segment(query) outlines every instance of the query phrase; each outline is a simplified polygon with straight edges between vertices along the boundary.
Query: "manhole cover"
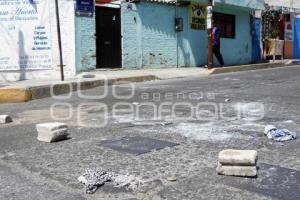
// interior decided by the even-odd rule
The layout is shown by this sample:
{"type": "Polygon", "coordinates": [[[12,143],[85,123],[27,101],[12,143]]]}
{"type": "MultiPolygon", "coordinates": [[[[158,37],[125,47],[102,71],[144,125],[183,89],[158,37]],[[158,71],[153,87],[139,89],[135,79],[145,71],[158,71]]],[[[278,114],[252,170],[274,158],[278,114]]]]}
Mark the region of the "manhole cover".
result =
{"type": "Polygon", "coordinates": [[[125,137],[118,140],[109,140],[101,141],[100,145],[104,147],[110,148],[117,151],[125,153],[131,153],[129,154],[139,155],[144,154],[150,152],[154,150],[159,150],[168,147],[172,147],[178,145],[178,144],[166,141],[159,140],[143,137],[125,137]]]}
{"type": "Polygon", "coordinates": [[[227,184],[240,189],[262,194],[263,195],[278,199],[291,200],[300,199],[300,171],[295,170],[278,166],[266,164],[260,164],[259,168],[258,177],[257,179],[243,179],[239,178],[227,177],[225,181],[227,184]]]}

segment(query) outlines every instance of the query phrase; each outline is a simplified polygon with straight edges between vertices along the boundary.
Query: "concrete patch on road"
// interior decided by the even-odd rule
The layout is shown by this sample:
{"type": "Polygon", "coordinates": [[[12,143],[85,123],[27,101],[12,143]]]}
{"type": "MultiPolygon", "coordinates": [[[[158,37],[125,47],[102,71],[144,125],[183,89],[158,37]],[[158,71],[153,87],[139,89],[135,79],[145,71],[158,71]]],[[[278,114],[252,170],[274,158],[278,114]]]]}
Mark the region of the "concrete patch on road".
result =
{"type": "Polygon", "coordinates": [[[134,123],[135,121],[135,119],[133,118],[135,118],[133,114],[124,114],[122,115],[117,115],[112,117],[113,122],[116,123],[134,123]]]}
{"type": "Polygon", "coordinates": [[[63,106],[57,106],[52,109],[50,107],[45,109],[35,110],[26,110],[22,112],[17,114],[17,116],[15,120],[16,124],[28,124],[43,123],[51,121],[62,121],[68,123],[69,126],[93,127],[97,127],[103,120],[103,116],[105,116],[102,112],[102,110],[98,108],[100,106],[83,106],[73,109],[73,107],[63,106]]]}
{"type": "Polygon", "coordinates": [[[183,136],[184,137],[194,140],[201,140],[216,141],[216,142],[224,140],[228,140],[232,138],[243,138],[243,136],[239,134],[235,133],[231,133],[227,132],[227,128],[219,122],[198,123],[189,123],[183,122],[173,127],[169,127],[167,128],[169,132],[171,131],[179,134],[183,136]]]}
{"type": "MultiPolygon", "coordinates": [[[[17,124],[31,124],[47,122],[52,121],[54,120],[52,116],[51,117],[51,112],[50,108],[45,108],[47,109],[33,110],[26,110],[18,114],[15,120],[17,124]]],[[[53,115],[58,118],[65,118],[68,116],[69,112],[69,110],[65,108],[61,108],[57,107],[58,108],[53,109],[53,115]]]]}
{"type": "Polygon", "coordinates": [[[246,121],[257,121],[263,119],[265,114],[265,106],[261,103],[256,102],[252,102],[242,103],[241,102],[234,104],[233,107],[237,113],[240,118],[246,121]]]}

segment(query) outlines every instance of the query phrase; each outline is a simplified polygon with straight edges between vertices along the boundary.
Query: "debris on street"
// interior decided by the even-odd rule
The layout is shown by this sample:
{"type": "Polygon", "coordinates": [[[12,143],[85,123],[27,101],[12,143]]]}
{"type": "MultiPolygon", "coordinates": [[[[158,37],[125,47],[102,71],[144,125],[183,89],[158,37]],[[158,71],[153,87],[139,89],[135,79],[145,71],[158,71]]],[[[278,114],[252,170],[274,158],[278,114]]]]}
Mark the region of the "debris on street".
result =
{"type": "Polygon", "coordinates": [[[173,123],[174,122],[166,121],[134,121],[136,122],[132,122],[131,124],[137,126],[154,126],[159,125],[163,126],[172,125],[173,123]]]}
{"type": "Polygon", "coordinates": [[[278,142],[282,142],[290,140],[293,140],[297,138],[296,133],[290,131],[286,129],[279,129],[272,125],[267,125],[264,132],[268,139],[271,139],[278,142]]]}
{"type": "Polygon", "coordinates": [[[4,124],[11,123],[13,121],[11,117],[7,115],[0,115],[0,124],[4,124]]]}
{"type": "Polygon", "coordinates": [[[173,182],[177,181],[177,178],[174,176],[169,176],[171,177],[167,177],[166,179],[171,182],[173,182]]]}
{"type": "Polygon", "coordinates": [[[124,187],[128,190],[136,191],[137,189],[143,185],[146,181],[141,178],[137,177],[133,175],[127,174],[115,174],[112,178],[112,182],[114,186],[119,188],[124,187]]]}
{"type": "Polygon", "coordinates": [[[86,185],[86,192],[87,194],[91,194],[95,193],[98,188],[103,185],[107,182],[112,180],[113,173],[109,172],[99,169],[91,168],[89,168],[85,170],[85,173],[78,178],[78,181],[86,185]]]}
{"type": "Polygon", "coordinates": [[[57,122],[51,122],[53,123],[49,123],[37,124],[36,127],[38,133],[38,137],[37,138],[39,141],[51,143],[51,142],[55,142],[67,139],[69,135],[68,131],[68,127],[66,124],[57,122]]]}
{"type": "Polygon", "coordinates": [[[87,79],[91,78],[89,79],[94,78],[95,78],[97,77],[93,74],[82,74],[82,76],[81,77],[85,79],[85,78],[87,79]]]}
{"type": "Polygon", "coordinates": [[[174,123],[172,122],[162,122],[161,125],[163,126],[172,125],[174,123]]]}
{"type": "Polygon", "coordinates": [[[256,165],[257,161],[257,151],[253,150],[237,150],[227,149],[229,150],[224,150],[219,153],[218,160],[219,158],[217,169],[216,169],[218,174],[222,175],[235,176],[252,177],[256,177],[257,175],[257,169],[256,165]]]}
{"type": "Polygon", "coordinates": [[[98,188],[104,185],[105,183],[110,182],[112,183],[114,187],[118,187],[119,188],[124,187],[128,190],[132,190],[134,191],[138,189],[145,181],[142,180],[142,178],[136,177],[132,175],[126,174],[118,174],[114,172],[110,171],[106,171],[101,169],[92,168],[88,168],[84,171],[86,172],[78,178],[78,181],[82,183],[86,186],[86,193],[88,194],[92,194],[96,192],[98,188]]]}

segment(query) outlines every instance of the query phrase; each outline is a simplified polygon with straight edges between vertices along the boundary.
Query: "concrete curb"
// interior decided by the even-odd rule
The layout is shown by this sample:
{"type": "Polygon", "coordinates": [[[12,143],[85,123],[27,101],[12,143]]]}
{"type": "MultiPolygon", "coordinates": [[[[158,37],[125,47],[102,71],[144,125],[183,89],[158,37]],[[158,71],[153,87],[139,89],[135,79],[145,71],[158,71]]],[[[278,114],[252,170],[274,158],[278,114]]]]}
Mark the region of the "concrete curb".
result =
{"type": "Polygon", "coordinates": [[[78,81],[60,82],[56,84],[50,85],[49,84],[40,86],[24,87],[6,87],[0,88],[0,103],[17,103],[26,102],[32,100],[46,98],[51,96],[51,89],[55,95],[59,95],[68,93],[71,91],[76,91],[79,89],[84,90],[91,89],[97,87],[106,85],[110,86],[125,83],[143,82],[145,81],[158,80],[157,76],[149,75],[143,76],[135,76],[120,78],[114,78],[106,80],[100,79],[86,80],[82,79],[78,81]]]}
{"type": "Polygon", "coordinates": [[[31,100],[31,93],[29,89],[27,88],[21,87],[17,87],[19,88],[1,88],[0,91],[0,103],[11,103],[26,102],[30,100],[31,100]]]}
{"type": "MultiPolygon", "coordinates": [[[[56,84],[50,85],[50,84],[38,86],[20,87],[15,87],[9,86],[0,88],[0,103],[13,103],[26,102],[31,100],[38,99],[46,98],[51,96],[51,87],[55,95],[59,95],[69,93],[70,91],[85,90],[90,89],[101,86],[108,85],[114,85],[121,84],[125,82],[141,82],[161,79],[154,75],[143,75],[141,76],[131,76],[119,78],[111,78],[107,80],[94,78],[88,79],[80,79],[76,81],[71,81],[59,82],[56,84]]],[[[285,62],[255,64],[238,66],[218,68],[215,68],[208,71],[207,75],[210,75],[226,73],[264,69],[271,68],[284,67],[299,64],[299,61],[296,62],[284,63],[285,62]]]]}
{"type": "Polygon", "coordinates": [[[261,64],[254,64],[248,65],[236,66],[230,67],[214,68],[210,70],[209,69],[209,74],[215,74],[230,73],[235,72],[248,71],[262,69],[272,68],[283,67],[289,66],[290,65],[285,65],[285,63],[265,63],[261,64]]]}

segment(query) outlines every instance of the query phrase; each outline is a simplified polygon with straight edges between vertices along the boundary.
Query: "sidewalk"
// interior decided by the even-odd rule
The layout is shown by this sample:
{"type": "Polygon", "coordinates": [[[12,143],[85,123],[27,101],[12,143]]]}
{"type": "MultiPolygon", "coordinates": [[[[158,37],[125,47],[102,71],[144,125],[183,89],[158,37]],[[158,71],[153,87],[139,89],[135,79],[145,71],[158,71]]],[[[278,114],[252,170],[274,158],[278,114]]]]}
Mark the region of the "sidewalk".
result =
{"type": "Polygon", "coordinates": [[[155,80],[160,80],[176,78],[191,77],[201,77],[215,74],[235,72],[271,68],[278,67],[282,67],[294,64],[299,64],[292,61],[285,60],[274,63],[264,63],[260,64],[236,66],[230,67],[216,68],[209,70],[202,68],[178,68],[156,69],[125,70],[97,70],[90,72],[86,72],[79,74],[75,77],[62,82],[59,80],[29,80],[13,82],[0,83],[0,103],[9,103],[24,102],[36,99],[46,98],[51,96],[51,88],[56,95],[67,93],[71,90],[75,91],[79,89],[84,90],[93,88],[107,84],[108,85],[119,84],[123,82],[139,82],[155,80]]]}

